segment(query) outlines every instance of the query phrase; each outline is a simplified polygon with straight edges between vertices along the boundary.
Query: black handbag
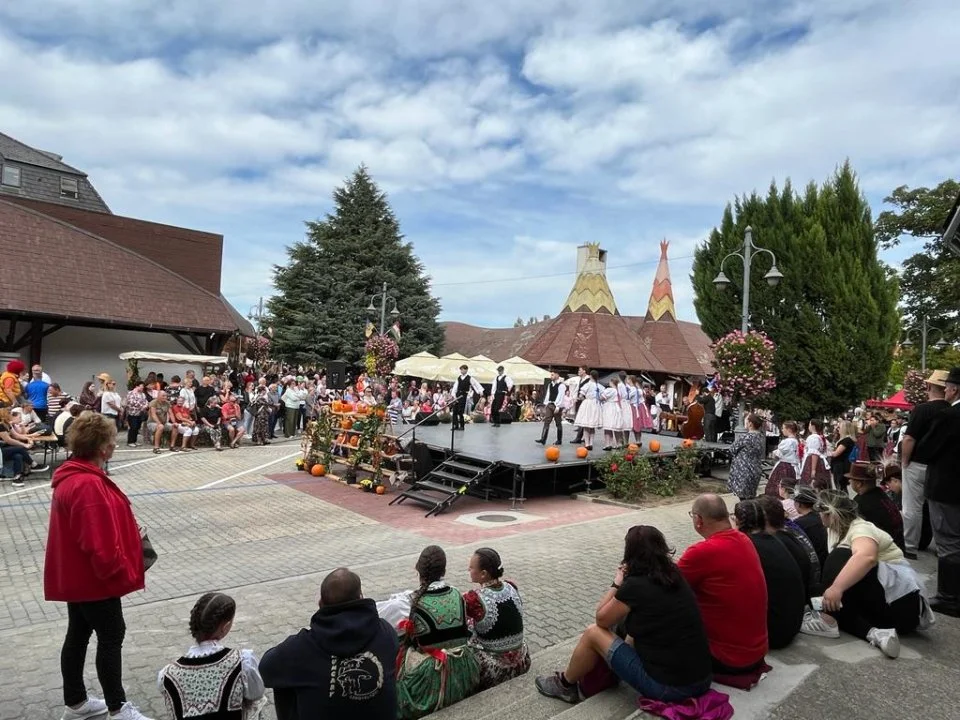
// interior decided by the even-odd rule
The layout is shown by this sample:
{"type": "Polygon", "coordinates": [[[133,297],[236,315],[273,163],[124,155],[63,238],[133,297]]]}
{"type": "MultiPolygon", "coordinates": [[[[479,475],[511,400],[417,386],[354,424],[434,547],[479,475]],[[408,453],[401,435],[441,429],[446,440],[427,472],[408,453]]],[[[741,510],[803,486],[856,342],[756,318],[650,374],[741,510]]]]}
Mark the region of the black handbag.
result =
{"type": "Polygon", "coordinates": [[[141,538],[144,566],[145,571],[150,569],[156,562],[158,558],[158,555],[149,538],[147,531],[142,526],[139,528],[141,538]]]}

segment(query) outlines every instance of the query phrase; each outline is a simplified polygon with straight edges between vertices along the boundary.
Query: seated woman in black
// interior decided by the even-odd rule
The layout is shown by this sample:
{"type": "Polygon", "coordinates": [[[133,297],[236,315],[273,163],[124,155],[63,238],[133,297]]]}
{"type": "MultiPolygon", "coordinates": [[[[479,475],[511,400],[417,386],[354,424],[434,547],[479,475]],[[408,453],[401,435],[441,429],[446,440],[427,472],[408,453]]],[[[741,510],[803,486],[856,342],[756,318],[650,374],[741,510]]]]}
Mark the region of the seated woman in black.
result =
{"type": "Polygon", "coordinates": [[[827,542],[827,531],[818,513],[813,509],[817,501],[817,491],[809,486],[801,486],[796,491],[793,498],[798,517],[794,522],[805,534],[815,549],[821,569],[828,555],[827,542]]]}
{"type": "Polygon", "coordinates": [[[711,660],[706,633],[694,593],[675,565],[663,534],[653,526],[633,526],[626,535],[624,557],[610,588],[600,600],[596,613],[596,624],[590,626],[581,637],[564,671],[536,678],[536,686],[541,694],[575,704],[580,698],[578,683],[602,658],[619,678],[627,683],[643,697],[670,702],[676,702],[702,695],[709,689],[712,678],[711,660]],[[626,642],[611,630],[622,621],[627,634],[626,642]]]}
{"type": "Polygon", "coordinates": [[[803,621],[807,595],[801,570],[791,554],[777,538],[766,532],[766,522],[760,503],[756,500],[740,501],[735,507],[734,516],[738,529],[749,536],[757,551],[766,581],[768,599],[767,614],[768,639],[770,649],[780,649],[788,646],[799,632],[803,621]]]}
{"type": "Polygon", "coordinates": [[[806,599],[821,595],[820,577],[821,565],[815,549],[808,537],[793,521],[788,520],[782,503],[771,496],[764,496],[757,498],[764,513],[766,532],[777,538],[791,554],[800,569],[804,582],[806,599]]]}

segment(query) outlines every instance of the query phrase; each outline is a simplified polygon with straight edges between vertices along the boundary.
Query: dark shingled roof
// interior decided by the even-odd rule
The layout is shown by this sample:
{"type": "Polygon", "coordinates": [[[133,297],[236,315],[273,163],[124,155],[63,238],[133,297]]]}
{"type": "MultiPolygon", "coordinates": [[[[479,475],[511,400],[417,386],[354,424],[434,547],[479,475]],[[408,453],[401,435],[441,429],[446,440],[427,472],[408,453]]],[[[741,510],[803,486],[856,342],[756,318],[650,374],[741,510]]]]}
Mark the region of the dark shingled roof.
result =
{"type": "MultiPolygon", "coordinates": [[[[206,289],[159,263],[126,247],[38,210],[0,197],[0,244],[4,249],[4,262],[0,264],[0,308],[13,314],[47,318],[51,321],[71,322],[200,333],[232,333],[239,329],[243,334],[254,335],[252,326],[238,315],[219,294],[206,289]]],[[[128,232],[153,232],[154,224],[124,218],[128,232]]]]}
{"type": "Polygon", "coordinates": [[[56,155],[36,149],[0,132],[0,157],[23,164],[36,166],[69,174],[86,177],[85,173],[65,163],[56,155]]]}

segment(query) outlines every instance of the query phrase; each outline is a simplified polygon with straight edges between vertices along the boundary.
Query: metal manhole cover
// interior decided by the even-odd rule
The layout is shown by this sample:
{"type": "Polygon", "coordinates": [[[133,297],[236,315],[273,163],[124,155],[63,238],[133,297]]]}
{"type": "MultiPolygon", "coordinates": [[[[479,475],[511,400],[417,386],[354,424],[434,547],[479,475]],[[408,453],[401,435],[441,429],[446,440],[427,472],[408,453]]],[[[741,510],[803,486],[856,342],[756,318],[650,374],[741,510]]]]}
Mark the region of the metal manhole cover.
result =
{"type": "Polygon", "coordinates": [[[514,522],[518,520],[515,516],[498,514],[491,514],[487,515],[480,515],[476,517],[476,520],[484,522],[498,523],[514,522]]]}

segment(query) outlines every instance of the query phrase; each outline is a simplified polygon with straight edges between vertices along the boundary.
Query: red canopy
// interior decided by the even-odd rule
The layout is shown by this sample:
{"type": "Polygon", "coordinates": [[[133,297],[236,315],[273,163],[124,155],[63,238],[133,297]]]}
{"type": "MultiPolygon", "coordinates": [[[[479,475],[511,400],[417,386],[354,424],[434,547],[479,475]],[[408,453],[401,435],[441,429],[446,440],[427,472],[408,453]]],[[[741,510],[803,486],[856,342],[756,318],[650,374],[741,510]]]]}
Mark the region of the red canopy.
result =
{"type": "Polygon", "coordinates": [[[885,400],[869,400],[865,403],[868,407],[879,408],[903,410],[910,410],[915,406],[906,400],[904,391],[902,389],[885,400]]]}

